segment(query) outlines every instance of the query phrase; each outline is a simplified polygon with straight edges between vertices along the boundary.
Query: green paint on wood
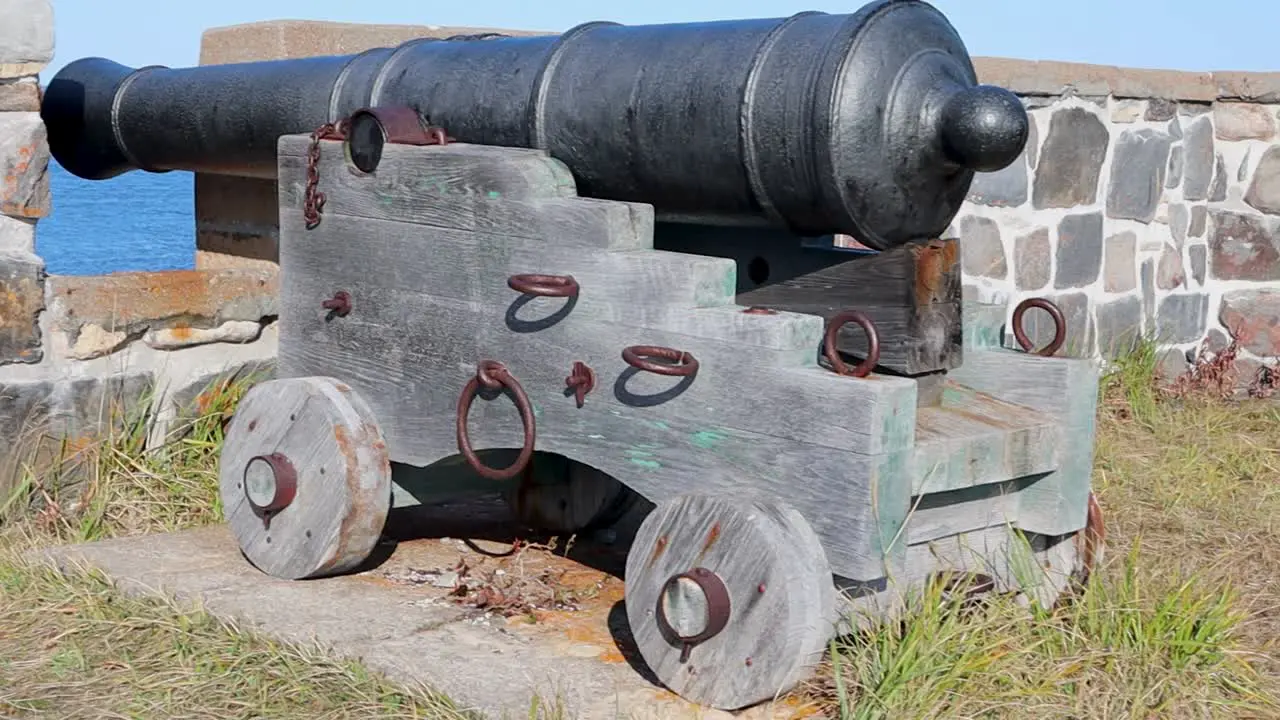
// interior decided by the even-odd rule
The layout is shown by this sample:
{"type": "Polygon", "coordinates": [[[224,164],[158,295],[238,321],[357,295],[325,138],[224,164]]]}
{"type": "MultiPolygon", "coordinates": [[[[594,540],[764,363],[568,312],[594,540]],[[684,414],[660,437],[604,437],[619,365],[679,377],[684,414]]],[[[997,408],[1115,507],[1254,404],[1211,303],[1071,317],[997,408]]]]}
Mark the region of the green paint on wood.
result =
{"type": "Polygon", "coordinates": [[[954,385],[949,385],[943,388],[942,399],[943,406],[961,404],[973,396],[972,390],[954,385]]]}
{"type": "Polygon", "coordinates": [[[628,461],[632,464],[650,470],[657,470],[662,468],[661,463],[653,459],[654,453],[638,448],[653,448],[656,446],[648,445],[640,445],[633,449],[627,450],[628,461]]]}
{"type": "Polygon", "coordinates": [[[661,430],[669,430],[669,425],[662,421],[648,421],[654,427],[661,430]]]}
{"type": "Polygon", "coordinates": [[[492,190],[488,192],[488,197],[491,199],[498,199],[502,196],[500,192],[492,190]]]}
{"type": "Polygon", "coordinates": [[[706,450],[713,450],[719,443],[725,439],[725,435],[712,431],[700,431],[694,433],[691,437],[690,442],[697,447],[706,450]]]}

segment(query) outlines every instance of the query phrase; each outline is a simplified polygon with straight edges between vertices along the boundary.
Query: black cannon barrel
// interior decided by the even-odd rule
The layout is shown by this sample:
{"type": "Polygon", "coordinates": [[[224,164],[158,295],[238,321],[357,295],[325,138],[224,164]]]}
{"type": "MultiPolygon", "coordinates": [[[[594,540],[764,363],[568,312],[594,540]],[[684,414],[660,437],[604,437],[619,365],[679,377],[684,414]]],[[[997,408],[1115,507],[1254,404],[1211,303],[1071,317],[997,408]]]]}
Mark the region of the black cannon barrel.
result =
{"type": "Polygon", "coordinates": [[[425,38],[353,55],[171,69],[160,67],[132,69],[101,58],[78,59],[61,70],[47,86],[42,109],[53,155],[65,169],[83,178],[104,179],[135,169],[275,177],[278,137],[307,132],[369,106],[408,105],[461,142],[543,149],[569,167],[583,196],[650,203],[660,219],[711,224],[773,224],[810,237],[845,232],[880,250],[942,233],[960,209],[976,171],[1000,170],[1020,155],[1028,135],[1028,118],[1019,98],[1003,89],[978,84],[970,57],[953,27],[937,9],[920,0],[878,0],[851,14],[802,13],[792,17],[640,26],[593,22],[551,36],[475,38],[449,42],[425,38]]]}

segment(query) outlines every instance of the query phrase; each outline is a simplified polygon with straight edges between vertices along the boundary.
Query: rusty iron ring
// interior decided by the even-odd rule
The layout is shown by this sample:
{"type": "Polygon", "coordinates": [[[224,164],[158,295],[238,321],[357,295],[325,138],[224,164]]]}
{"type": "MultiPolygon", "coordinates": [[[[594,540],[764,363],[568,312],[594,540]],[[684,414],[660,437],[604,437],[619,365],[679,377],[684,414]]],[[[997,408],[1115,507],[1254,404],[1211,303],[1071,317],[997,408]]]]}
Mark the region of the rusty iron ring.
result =
{"type": "Polygon", "coordinates": [[[535,420],[530,401],[520,384],[503,364],[493,360],[484,360],[478,363],[476,373],[464,388],[458,402],[456,430],[458,448],[466,461],[480,476],[494,480],[507,480],[519,475],[529,464],[533,456],[536,434],[535,420]],[[524,433],[523,445],[516,461],[507,468],[494,469],[481,462],[471,445],[467,424],[469,409],[482,386],[491,389],[503,387],[511,392],[521,416],[524,433]]]}
{"type": "Polygon", "coordinates": [[[1020,303],[1014,310],[1012,321],[1015,338],[1024,351],[1032,352],[1034,344],[1027,335],[1023,326],[1023,318],[1027,310],[1033,307],[1041,308],[1049,313],[1055,323],[1055,334],[1051,343],[1043,349],[1034,353],[1046,357],[1051,356],[1061,348],[1065,341],[1065,319],[1060,309],[1052,302],[1043,298],[1028,298],[1020,303]]]}
{"type": "Polygon", "coordinates": [[[687,572],[672,576],[664,585],[658,597],[655,618],[661,632],[665,635],[678,641],[682,646],[680,662],[686,662],[692,647],[707,641],[722,632],[727,625],[731,615],[731,601],[729,593],[723,581],[713,571],[699,567],[687,572]],[[665,613],[663,599],[668,589],[684,578],[695,583],[702,592],[707,602],[707,623],[705,628],[700,632],[690,636],[682,636],[670,624],[665,613]]]}
{"type": "Polygon", "coordinates": [[[841,313],[832,318],[827,327],[824,338],[824,354],[837,374],[858,377],[866,377],[879,362],[880,352],[878,333],[872,320],[864,313],[855,309],[841,313]],[[862,362],[850,370],[840,357],[836,347],[836,340],[840,329],[849,322],[857,323],[865,332],[868,340],[868,355],[862,362]]]}
{"type": "Polygon", "coordinates": [[[699,367],[699,363],[690,353],[669,348],[656,346],[629,346],[622,351],[622,359],[636,369],[666,376],[683,377],[695,375],[699,367]],[[655,357],[665,359],[677,364],[658,363],[648,359],[655,357]]]}
{"type": "Polygon", "coordinates": [[[519,274],[509,277],[507,285],[513,290],[529,295],[547,297],[576,297],[579,293],[580,288],[576,280],[570,275],[561,276],[538,274],[519,274]]]}
{"type": "Polygon", "coordinates": [[[1103,543],[1105,542],[1106,532],[1101,509],[1094,493],[1090,492],[1087,503],[1087,517],[1085,529],[1076,536],[1077,547],[1082,557],[1080,579],[1081,585],[1085,585],[1093,571],[1103,543]]]}

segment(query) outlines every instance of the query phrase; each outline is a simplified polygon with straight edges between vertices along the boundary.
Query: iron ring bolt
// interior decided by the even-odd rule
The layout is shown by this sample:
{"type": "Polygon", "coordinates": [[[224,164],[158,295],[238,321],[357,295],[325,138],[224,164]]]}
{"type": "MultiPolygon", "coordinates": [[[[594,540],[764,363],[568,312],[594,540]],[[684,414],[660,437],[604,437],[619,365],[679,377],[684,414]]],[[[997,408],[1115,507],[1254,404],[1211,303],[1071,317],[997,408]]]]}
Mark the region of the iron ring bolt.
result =
{"type": "Polygon", "coordinates": [[[526,295],[546,297],[577,297],[581,288],[573,276],[562,276],[535,274],[519,274],[510,276],[507,284],[512,289],[526,295]]]}
{"type": "Polygon", "coordinates": [[[1043,298],[1028,298],[1020,303],[1014,310],[1012,321],[1015,338],[1024,351],[1029,353],[1033,351],[1034,344],[1025,331],[1023,321],[1026,311],[1033,307],[1039,308],[1048,312],[1053,320],[1055,327],[1055,333],[1053,339],[1047,347],[1033,354],[1047,357],[1051,356],[1061,348],[1065,341],[1065,319],[1060,309],[1052,302],[1043,298]]]}
{"type": "Polygon", "coordinates": [[[825,332],[823,345],[824,355],[836,373],[860,378],[868,375],[879,362],[880,352],[878,333],[873,322],[868,315],[860,311],[852,310],[840,313],[831,319],[825,332]],[[868,342],[868,356],[860,363],[851,369],[843,362],[836,346],[836,342],[839,332],[844,325],[851,322],[858,324],[866,334],[868,342]]]}
{"type": "Polygon", "coordinates": [[[636,369],[666,376],[681,377],[693,376],[698,371],[699,363],[690,353],[671,348],[655,346],[629,346],[622,351],[622,359],[636,369]],[[669,362],[665,363],[657,362],[651,358],[660,358],[669,362]]]}
{"type": "Polygon", "coordinates": [[[516,477],[529,465],[533,455],[536,436],[535,418],[530,400],[520,384],[502,363],[490,360],[484,360],[479,363],[475,374],[463,389],[457,406],[456,437],[459,450],[470,467],[483,477],[494,480],[507,480],[516,477]],[[481,461],[471,445],[467,423],[469,411],[482,386],[490,390],[504,388],[510,391],[519,410],[523,426],[523,444],[517,460],[505,469],[490,468],[481,461]]]}

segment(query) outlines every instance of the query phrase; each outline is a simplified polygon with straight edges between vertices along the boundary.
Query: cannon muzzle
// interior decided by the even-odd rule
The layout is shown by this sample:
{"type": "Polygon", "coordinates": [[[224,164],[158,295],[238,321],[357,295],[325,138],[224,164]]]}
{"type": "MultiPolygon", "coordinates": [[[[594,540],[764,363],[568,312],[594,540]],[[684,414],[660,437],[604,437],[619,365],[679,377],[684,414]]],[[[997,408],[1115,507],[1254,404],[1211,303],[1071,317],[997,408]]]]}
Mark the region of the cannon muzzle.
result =
{"type": "Polygon", "coordinates": [[[101,58],[78,59],[51,80],[41,108],[54,158],[81,178],[105,179],[134,169],[274,177],[279,136],[307,132],[370,106],[408,106],[460,142],[543,149],[571,169],[582,196],[653,204],[659,220],[716,224],[773,224],[807,237],[846,232],[875,249],[942,234],[961,207],[976,171],[1001,170],[1021,154],[1028,135],[1028,117],[1019,99],[1004,89],[978,85],[970,57],[953,27],[934,7],[918,0],[876,0],[853,14],[802,13],[788,18],[635,26],[596,21],[553,36],[423,39],[351,55],[173,69],[158,67],[132,69],[101,58]]]}

